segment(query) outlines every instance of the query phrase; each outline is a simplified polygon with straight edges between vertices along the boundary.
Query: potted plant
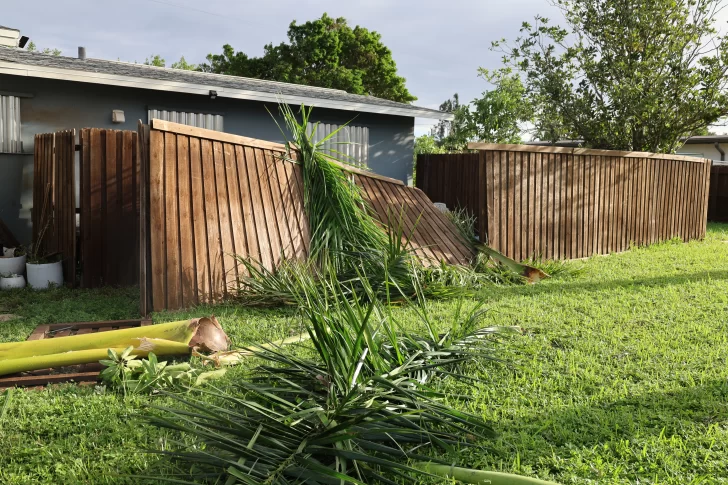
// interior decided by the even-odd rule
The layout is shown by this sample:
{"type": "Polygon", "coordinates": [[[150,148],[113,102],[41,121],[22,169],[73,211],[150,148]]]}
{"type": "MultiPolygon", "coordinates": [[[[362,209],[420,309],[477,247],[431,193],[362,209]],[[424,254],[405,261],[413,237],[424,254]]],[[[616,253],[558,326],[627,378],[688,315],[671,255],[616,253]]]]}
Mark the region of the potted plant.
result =
{"type": "Polygon", "coordinates": [[[50,184],[48,184],[47,191],[40,217],[40,228],[30,249],[26,263],[27,279],[28,286],[34,289],[47,289],[53,285],[60,286],[63,284],[63,279],[62,262],[59,253],[44,253],[42,243],[52,220],[52,216],[49,212],[48,208],[48,204],[50,197],[50,184]]]}
{"type": "Polygon", "coordinates": [[[2,256],[0,256],[0,275],[15,274],[22,274],[26,265],[26,251],[22,248],[4,248],[2,256]]]}
{"type": "Polygon", "coordinates": [[[20,274],[5,274],[0,276],[0,290],[8,290],[15,289],[24,288],[26,283],[24,277],[20,274]]]}

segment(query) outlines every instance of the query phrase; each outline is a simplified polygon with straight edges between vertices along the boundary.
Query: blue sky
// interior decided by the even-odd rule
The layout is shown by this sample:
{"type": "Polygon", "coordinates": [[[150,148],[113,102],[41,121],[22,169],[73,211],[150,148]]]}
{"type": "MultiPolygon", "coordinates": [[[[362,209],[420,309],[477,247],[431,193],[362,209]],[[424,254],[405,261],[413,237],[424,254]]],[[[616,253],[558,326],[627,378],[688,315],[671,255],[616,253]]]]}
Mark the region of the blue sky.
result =
{"type": "MultiPolygon", "coordinates": [[[[219,52],[226,42],[250,55],[260,55],[264,44],[284,41],[289,23],[294,19],[300,22],[317,18],[324,12],[335,17],[343,16],[353,25],[359,25],[381,33],[384,42],[392,51],[400,73],[406,78],[408,89],[419,98],[414,104],[434,108],[457,91],[463,100],[469,101],[488,87],[477,75],[478,66],[493,68],[500,66],[499,54],[489,51],[491,41],[505,37],[514,38],[522,21],[532,19],[535,14],[558,15],[557,11],[545,0],[477,1],[453,0],[449,1],[355,0],[344,1],[318,0],[303,1],[279,0],[273,2],[221,0],[126,0],[122,2],[102,0],[36,0],[31,2],[13,2],[4,6],[0,24],[19,29],[40,47],[55,47],[61,49],[64,55],[76,56],[77,46],[85,46],[89,57],[141,62],[152,54],[159,54],[170,64],[184,55],[188,62],[199,63],[211,52],[219,52]]],[[[431,120],[417,119],[416,134],[427,133],[431,120]]]]}

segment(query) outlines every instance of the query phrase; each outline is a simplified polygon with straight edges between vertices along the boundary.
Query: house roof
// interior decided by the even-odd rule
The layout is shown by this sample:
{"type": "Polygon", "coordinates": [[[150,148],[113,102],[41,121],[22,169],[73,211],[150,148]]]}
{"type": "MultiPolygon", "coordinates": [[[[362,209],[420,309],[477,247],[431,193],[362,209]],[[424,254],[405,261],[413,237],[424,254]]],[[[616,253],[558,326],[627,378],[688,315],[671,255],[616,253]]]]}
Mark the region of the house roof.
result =
{"type": "Polygon", "coordinates": [[[683,140],[685,144],[701,144],[724,143],[728,143],[728,135],[708,135],[704,136],[694,136],[683,140]]]}
{"type": "Polygon", "coordinates": [[[283,101],[292,104],[303,104],[325,108],[435,119],[453,119],[452,114],[369,96],[351,94],[340,90],[225,75],[158,67],[126,62],[56,56],[14,48],[0,48],[0,73],[24,76],[120,86],[208,95],[210,90],[216,91],[218,97],[224,97],[271,102],[283,101]]]}

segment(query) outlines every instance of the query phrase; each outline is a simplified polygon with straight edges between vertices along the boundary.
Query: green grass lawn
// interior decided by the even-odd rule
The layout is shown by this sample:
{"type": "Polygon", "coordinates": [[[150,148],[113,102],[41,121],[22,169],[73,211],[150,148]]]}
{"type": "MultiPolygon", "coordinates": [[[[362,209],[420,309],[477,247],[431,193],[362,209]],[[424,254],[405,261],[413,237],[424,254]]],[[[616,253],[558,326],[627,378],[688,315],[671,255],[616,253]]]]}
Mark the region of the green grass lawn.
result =
{"type": "MultiPolygon", "coordinates": [[[[462,464],[535,476],[567,484],[671,484],[728,483],[728,225],[714,224],[705,241],[688,243],[672,242],[572,264],[584,267],[580,276],[524,287],[495,287],[479,295],[489,308],[484,325],[519,325],[524,334],[505,339],[498,349],[509,365],[485,363],[471,369],[478,384],[442,384],[454,393],[468,396],[451,404],[481,414],[491,420],[500,437],[462,455],[462,464]]],[[[150,403],[161,404],[161,398],[123,397],[99,389],[68,385],[40,391],[16,391],[0,429],[0,484],[141,483],[124,475],[154,473],[160,465],[158,456],[144,453],[143,449],[165,447],[170,436],[140,423],[139,415],[150,403]]],[[[95,291],[56,290],[45,293],[20,292],[0,295],[0,312],[19,316],[0,325],[0,341],[24,339],[37,324],[86,320],[138,317],[136,289],[95,291]]],[[[228,333],[239,343],[280,338],[300,328],[291,310],[259,311],[229,305],[186,312],[154,314],[157,322],[215,313],[228,333]]],[[[452,302],[433,302],[428,309],[435,320],[446,321],[456,305],[452,302]]],[[[225,379],[239,379],[241,370],[232,370],[225,379]]],[[[412,318],[408,310],[396,311],[405,320],[412,318]]]]}

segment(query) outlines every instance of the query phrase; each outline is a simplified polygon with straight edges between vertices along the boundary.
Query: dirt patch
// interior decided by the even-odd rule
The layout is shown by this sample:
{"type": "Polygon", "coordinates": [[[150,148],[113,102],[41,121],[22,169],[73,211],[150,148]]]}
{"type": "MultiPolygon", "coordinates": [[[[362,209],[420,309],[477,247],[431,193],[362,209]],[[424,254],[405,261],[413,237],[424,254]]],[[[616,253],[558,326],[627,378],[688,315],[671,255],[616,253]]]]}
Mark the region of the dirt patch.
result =
{"type": "Polygon", "coordinates": [[[18,315],[8,314],[0,314],[0,323],[3,322],[5,322],[13,319],[20,318],[18,315]]]}

